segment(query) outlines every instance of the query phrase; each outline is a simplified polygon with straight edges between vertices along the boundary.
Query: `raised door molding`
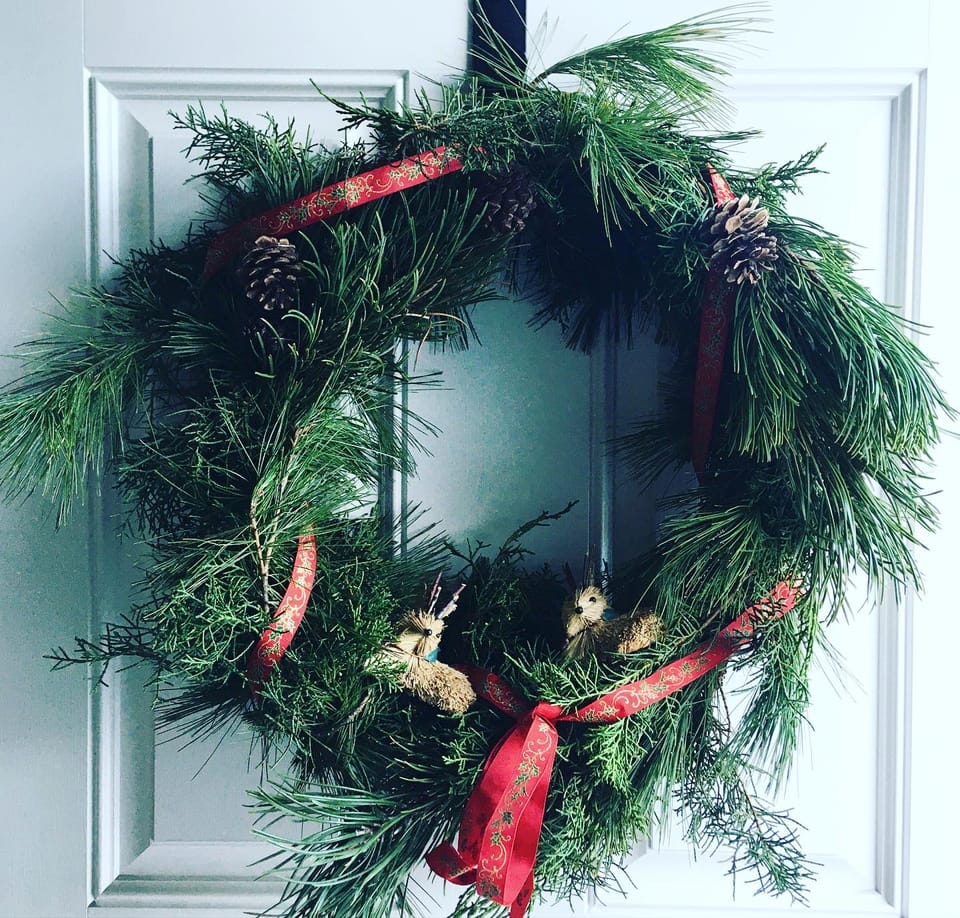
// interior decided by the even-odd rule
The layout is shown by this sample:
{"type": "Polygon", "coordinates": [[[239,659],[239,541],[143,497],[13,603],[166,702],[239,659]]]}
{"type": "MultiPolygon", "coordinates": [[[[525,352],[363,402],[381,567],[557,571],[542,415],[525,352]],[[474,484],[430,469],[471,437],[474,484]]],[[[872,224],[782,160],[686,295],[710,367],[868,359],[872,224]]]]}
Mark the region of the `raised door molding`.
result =
{"type": "MultiPolygon", "coordinates": [[[[271,905],[280,891],[276,881],[255,879],[259,869],[249,867],[266,849],[257,843],[153,842],[152,721],[136,678],[124,675],[94,697],[91,709],[92,840],[91,863],[92,909],[111,909],[114,918],[233,918],[271,905]]],[[[158,102],[170,107],[196,100],[243,100],[263,104],[319,99],[310,86],[311,78],[333,95],[379,101],[389,106],[406,97],[407,75],[401,71],[328,72],[216,70],[108,69],[89,72],[91,270],[95,277],[110,270],[102,251],[117,253],[145,242],[154,234],[153,168],[154,119],[158,102]]],[[[905,770],[910,740],[911,602],[897,605],[891,598],[880,608],[876,664],[881,677],[873,715],[877,723],[876,882],[870,889],[842,856],[825,858],[809,911],[810,918],[859,918],[904,915],[902,879],[909,848],[905,770]]],[[[884,296],[912,316],[917,288],[917,204],[922,160],[924,78],[920,71],[804,71],[739,71],[731,87],[733,100],[820,100],[851,105],[852,116],[861,102],[889,104],[888,183],[877,192],[888,196],[884,296]]],[[[611,895],[604,906],[587,904],[588,912],[612,918],[721,918],[782,916],[790,904],[753,899],[745,889],[735,903],[727,905],[729,879],[717,885],[717,872],[707,864],[693,865],[686,850],[660,850],[648,855],[652,869],[636,875],[641,886],[623,904],[611,895]]],[[[590,527],[614,557],[612,520],[616,486],[615,469],[600,453],[591,454],[590,527]]],[[[105,504],[91,514],[91,538],[97,560],[92,607],[101,609],[117,569],[117,546],[110,521],[113,508],[105,504]]],[[[590,360],[590,401],[604,430],[610,430],[617,413],[617,366],[613,349],[605,349],[590,360]]],[[[95,614],[90,630],[97,632],[102,623],[95,614]]]]}
{"type": "MultiPolygon", "coordinates": [[[[728,97],[736,104],[793,102],[839,104],[850,109],[850,125],[856,126],[858,105],[882,103],[889,119],[886,179],[875,191],[879,199],[887,201],[883,251],[873,253],[884,266],[882,287],[873,290],[910,320],[916,315],[919,287],[919,228],[924,152],[925,73],[914,69],[740,70],[731,81],[728,97]]],[[[875,875],[872,884],[838,852],[807,852],[821,864],[805,914],[822,918],[906,915],[905,874],[909,861],[907,766],[911,739],[912,625],[913,595],[909,594],[898,601],[892,596],[883,597],[876,610],[876,694],[872,701],[876,727],[875,875]]],[[[797,912],[788,902],[753,897],[749,886],[741,884],[735,902],[729,901],[730,879],[708,857],[695,864],[686,850],[660,849],[646,856],[653,861],[634,877],[638,887],[622,905],[612,896],[599,914],[612,918],[734,918],[741,915],[765,918],[797,912]]],[[[822,766],[837,768],[837,782],[855,780],[842,772],[843,752],[830,754],[814,749],[822,766]]]]}
{"type": "MultiPolygon", "coordinates": [[[[881,102],[888,106],[889,119],[887,184],[876,192],[887,200],[885,239],[883,288],[874,291],[910,321],[917,317],[920,289],[921,205],[923,194],[922,174],[925,159],[926,73],[919,69],[895,68],[866,70],[758,71],[739,73],[731,88],[734,101],[767,98],[848,103],[881,102]]],[[[878,606],[876,719],[877,727],[876,770],[876,834],[874,907],[900,915],[907,912],[905,875],[909,864],[909,790],[907,773],[912,737],[910,696],[913,668],[913,591],[909,591],[899,600],[888,594],[878,606]]]]}
{"type": "MultiPolygon", "coordinates": [[[[90,152],[88,176],[89,274],[94,281],[108,278],[113,267],[112,256],[122,257],[132,248],[146,245],[157,234],[156,163],[154,147],[159,135],[169,141],[170,129],[167,111],[198,102],[214,106],[223,101],[253,103],[258,111],[317,105],[319,117],[333,118],[332,107],[313,87],[353,103],[364,99],[390,108],[407,98],[409,76],[407,71],[193,70],[170,68],[100,68],[87,71],[88,139],[90,152]]],[[[266,885],[254,882],[257,870],[238,874],[238,864],[250,865],[264,853],[257,844],[154,843],[154,732],[150,700],[137,669],[107,674],[108,688],[95,690],[89,704],[91,830],[90,841],[90,894],[94,907],[134,908],[138,918],[147,918],[159,908],[178,908],[177,902],[204,909],[238,908],[240,902],[267,904],[266,885]],[[201,883],[194,870],[199,861],[208,871],[201,883]]],[[[125,584],[135,573],[116,532],[117,504],[108,489],[90,501],[89,534],[93,564],[90,635],[99,634],[106,622],[129,605],[125,584]]]]}

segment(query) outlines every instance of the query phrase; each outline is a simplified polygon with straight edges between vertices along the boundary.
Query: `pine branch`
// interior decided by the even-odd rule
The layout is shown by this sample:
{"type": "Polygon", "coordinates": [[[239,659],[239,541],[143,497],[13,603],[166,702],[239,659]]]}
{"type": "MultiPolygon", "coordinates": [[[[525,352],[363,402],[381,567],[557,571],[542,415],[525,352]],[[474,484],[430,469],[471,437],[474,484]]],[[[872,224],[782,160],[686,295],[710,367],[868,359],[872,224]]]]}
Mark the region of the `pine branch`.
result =
{"type": "Polygon", "coordinates": [[[263,115],[264,127],[258,128],[228,113],[225,106],[221,104],[219,115],[209,116],[202,105],[188,107],[183,114],[171,113],[175,129],[188,131],[191,139],[183,152],[204,170],[194,177],[205,182],[211,189],[203,195],[211,210],[211,218],[231,223],[300,197],[314,189],[359,171],[365,153],[360,145],[331,151],[315,143],[306,129],[299,137],[293,119],[282,126],[269,114],[263,115]]]}
{"type": "Polygon", "coordinates": [[[694,18],[657,30],[608,42],[556,62],[534,78],[534,84],[559,75],[572,75],[591,86],[613,84],[622,94],[639,99],[654,99],[666,108],[672,105],[678,115],[701,115],[706,110],[720,104],[715,91],[716,82],[726,75],[726,69],[716,51],[711,56],[689,46],[705,43],[715,45],[756,27],[756,20],[751,14],[756,9],[742,4],[728,13],[694,18]]]}
{"type": "Polygon", "coordinates": [[[317,787],[308,792],[298,792],[289,787],[277,786],[252,792],[262,815],[272,821],[282,815],[312,829],[297,840],[282,838],[261,827],[256,834],[275,845],[281,853],[271,858],[280,862],[271,868],[271,873],[287,878],[288,886],[277,907],[279,914],[310,918],[349,914],[364,918],[381,918],[385,914],[422,915],[408,882],[408,874],[425,851],[448,827],[435,824],[434,817],[397,799],[348,788],[317,787]]]}
{"type": "MultiPolygon", "coordinates": [[[[23,375],[0,391],[0,441],[3,451],[2,483],[8,494],[21,498],[38,490],[59,505],[58,521],[64,521],[74,500],[84,494],[88,473],[99,474],[104,470],[109,446],[119,446],[123,438],[123,419],[127,406],[143,398],[144,375],[143,366],[155,352],[155,342],[132,340],[113,333],[110,328],[86,326],[78,316],[61,320],[59,333],[34,340],[23,346],[23,375]]],[[[94,306],[109,300],[107,293],[90,294],[94,306]]]]}

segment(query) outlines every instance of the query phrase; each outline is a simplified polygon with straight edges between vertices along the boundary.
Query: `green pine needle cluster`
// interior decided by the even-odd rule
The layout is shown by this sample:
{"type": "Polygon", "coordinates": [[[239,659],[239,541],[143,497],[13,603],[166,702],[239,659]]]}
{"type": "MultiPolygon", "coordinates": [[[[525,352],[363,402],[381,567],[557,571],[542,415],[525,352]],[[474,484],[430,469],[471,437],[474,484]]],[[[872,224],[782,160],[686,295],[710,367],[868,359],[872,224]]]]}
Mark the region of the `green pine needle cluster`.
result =
{"type": "MultiPolygon", "coordinates": [[[[623,722],[602,726],[563,723],[537,866],[537,896],[570,898],[624,884],[622,864],[637,842],[678,814],[692,843],[729,852],[731,871],[764,891],[802,899],[811,874],[794,822],[761,799],[786,775],[804,725],[809,670],[824,624],[841,612],[848,575],[861,570],[876,588],[914,585],[916,541],[936,520],[921,474],[945,407],[928,364],[902,320],[858,283],[844,242],[787,212],[787,199],[816,167],[816,152],[756,171],[737,170],[725,149],[745,134],[709,132],[723,62],[700,48],[744,29],[742,14],[725,14],[607,43],[526,76],[493,37],[495,79],[470,74],[394,110],[336,103],[346,122],[369,141],[330,149],[269,118],[257,125],[196,107],[175,118],[200,173],[207,210],[185,243],[133,252],[119,265],[115,282],[82,291],[62,308],[49,333],[23,347],[21,376],[0,392],[0,481],[9,495],[42,492],[66,515],[92,475],[112,476],[125,500],[128,527],[149,549],[135,605],[99,636],[53,652],[55,667],[133,659],[151,667],[162,729],[192,739],[244,726],[270,750],[291,751],[294,770],[254,792],[289,887],[276,912],[289,918],[424,914],[424,895],[408,877],[427,849],[451,836],[486,757],[510,723],[486,704],[449,716],[399,690],[396,674],[374,662],[405,611],[420,606],[437,570],[468,585],[445,630],[441,660],[491,667],[527,696],[573,707],[655,671],[702,644],[781,579],[802,580],[805,594],[789,617],[769,623],[729,668],[746,673],[745,714],[732,725],[718,671],[623,722]],[[376,493],[391,470],[409,470],[423,419],[397,416],[397,386],[428,385],[397,361],[398,342],[466,347],[473,339],[472,311],[491,296],[504,273],[538,302],[533,323],[559,322],[571,347],[591,349],[608,329],[623,341],[648,324],[677,356],[674,378],[664,382],[663,410],[615,444],[623,462],[645,486],[690,460],[693,375],[709,249],[702,227],[714,206],[704,172],[708,162],[725,174],[736,191],[762,197],[780,253],[773,271],[739,289],[707,474],[695,490],[670,496],[656,548],[612,578],[615,607],[649,606],[664,620],[664,638],[638,654],[565,660],[560,614],[567,588],[554,570],[531,568],[522,537],[566,512],[544,513],[514,532],[491,558],[483,545],[448,545],[429,525],[399,553],[398,532],[418,525],[408,514],[386,519],[376,493]],[[206,246],[221,229],[326,185],[438,145],[457,151],[464,170],[310,226],[293,235],[302,266],[294,307],[282,316],[256,315],[233,266],[201,283],[206,246]],[[287,587],[299,535],[317,539],[316,581],[303,624],[254,704],[246,664],[287,587]],[[489,182],[519,166],[539,202],[520,235],[490,220],[489,182]],[[280,839],[270,823],[282,815],[304,823],[300,839],[280,839]]],[[[496,915],[497,908],[467,889],[454,912],[460,918],[496,915]]]]}

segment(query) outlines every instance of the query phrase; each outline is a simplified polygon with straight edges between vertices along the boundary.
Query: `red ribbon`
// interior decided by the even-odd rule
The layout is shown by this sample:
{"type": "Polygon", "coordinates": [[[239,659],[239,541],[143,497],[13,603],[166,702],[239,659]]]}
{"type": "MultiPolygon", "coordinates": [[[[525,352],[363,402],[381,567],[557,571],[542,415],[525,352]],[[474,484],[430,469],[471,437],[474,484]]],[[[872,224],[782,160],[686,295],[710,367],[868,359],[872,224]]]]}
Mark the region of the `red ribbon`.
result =
{"type": "Polygon", "coordinates": [[[558,737],[556,723],[568,721],[602,725],[624,719],[685,687],[734,655],[752,636],[759,622],[786,614],[794,606],[800,587],[781,581],[766,599],[749,608],[719,632],[715,639],[639,681],[625,685],[568,714],[560,706],[543,702],[532,706],[499,676],[486,670],[463,666],[477,694],[518,721],[490,754],[464,811],[459,830],[459,847],[444,842],[425,857],[433,872],[456,885],[475,885],[478,893],[510,908],[510,918],[522,918],[534,890],[534,869],[558,737]]]}
{"type": "MultiPolygon", "coordinates": [[[[701,324],[694,389],[692,431],[692,456],[693,466],[699,480],[703,483],[707,456],[713,429],[730,324],[737,290],[725,281],[722,270],[710,267],[701,301],[701,324]]],[[[719,208],[735,198],[726,181],[711,165],[706,164],[716,204],[719,208]]]]}
{"type": "Polygon", "coordinates": [[[313,588],[317,561],[315,537],[311,534],[299,537],[290,583],[269,625],[248,657],[247,674],[253,699],[258,698],[263,685],[275,666],[284,655],[301,623],[313,588]]]}
{"type": "Polygon", "coordinates": [[[238,224],[213,239],[209,246],[201,279],[202,283],[208,280],[260,235],[287,236],[312,224],[382,197],[411,188],[461,169],[463,163],[441,146],[422,153],[342,180],[238,224]]]}

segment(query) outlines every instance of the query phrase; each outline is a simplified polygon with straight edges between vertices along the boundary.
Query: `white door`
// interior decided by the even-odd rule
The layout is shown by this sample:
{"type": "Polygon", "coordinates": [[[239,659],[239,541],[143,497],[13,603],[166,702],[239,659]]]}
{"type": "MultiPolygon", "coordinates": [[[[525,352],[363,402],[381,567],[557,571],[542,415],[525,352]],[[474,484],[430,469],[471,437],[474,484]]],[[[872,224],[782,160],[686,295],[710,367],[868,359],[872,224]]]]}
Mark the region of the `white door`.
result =
{"type": "MultiPolygon", "coordinates": [[[[411,6],[368,0],[348,5],[292,0],[280,5],[218,0],[134,4],[124,0],[40,1],[5,8],[0,60],[6,128],[0,154],[7,218],[0,229],[0,267],[8,318],[0,332],[3,352],[41,328],[48,295],[109,267],[102,250],[119,255],[153,235],[180,236],[196,192],[180,184],[189,171],[166,113],[200,99],[247,118],[267,110],[334,137],[334,113],[310,88],[310,78],[334,96],[397,102],[429,76],[441,76],[464,63],[466,10],[461,0],[423,0],[411,6]]],[[[254,880],[244,790],[258,779],[246,771],[246,742],[227,742],[194,779],[212,748],[155,746],[149,708],[133,674],[110,676],[111,689],[90,698],[80,672],[49,674],[41,655],[122,610],[129,573],[105,518],[109,496],[56,535],[40,500],[2,506],[3,707],[0,713],[0,782],[6,831],[0,846],[0,916],[82,916],[91,901],[121,917],[237,915],[270,905],[277,888],[254,880]]],[[[938,330],[925,346],[941,363],[944,383],[960,405],[960,370],[949,352],[958,320],[952,314],[952,105],[960,80],[949,39],[960,23],[948,0],[912,4],[775,0],[763,33],[748,35],[728,92],[737,105],[736,125],[768,132],[742,150],[745,164],[791,157],[826,140],[825,176],[814,178],[797,210],[861,245],[866,277],[877,292],[938,330]]],[[[950,837],[960,815],[960,797],[952,785],[951,687],[946,657],[953,582],[949,550],[960,523],[960,500],[947,477],[957,446],[950,442],[937,457],[944,525],[923,560],[928,587],[923,597],[868,613],[836,636],[859,683],[836,693],[825,678],[815,685],[811,732],[786,798],[808,829],[804,846],[824,865],[812,898],[814,916],[960,917],[952,891],[950,837]]],[[[449,533],[499,540],[524,518],[578,496],[579,508],[532,546],[549,559],[577,558],[587,541],[602,541],[615,562],[636,552],[638,533],[652,533],[656,514],[603,459],[599,439],[636,415],[655,384],[656,352],[648,342],[630,354],[581,356],[563,351],[555,331],[527,331],[522,307],[506,303],[477,315],[484,350],[421,360],[423,370],[443,366],[449,390],[422,396],[418,407],[445,430],[404,492],[445,520],[449,533]]],[[[675,836],[638,859],[630,871],[638,887],[625,900],[581,907],[608,916],[782,915],[789,905],[753,899],[745,887],[734,902],[722,865],[692,859],[675,836]]],[[[653,8],[627,1],[529,0],[529,23],[548,22],[539,49],[546,60],[628,30],[644,30],[711,9],[705,0],[686,0],[653,8]]]]}

